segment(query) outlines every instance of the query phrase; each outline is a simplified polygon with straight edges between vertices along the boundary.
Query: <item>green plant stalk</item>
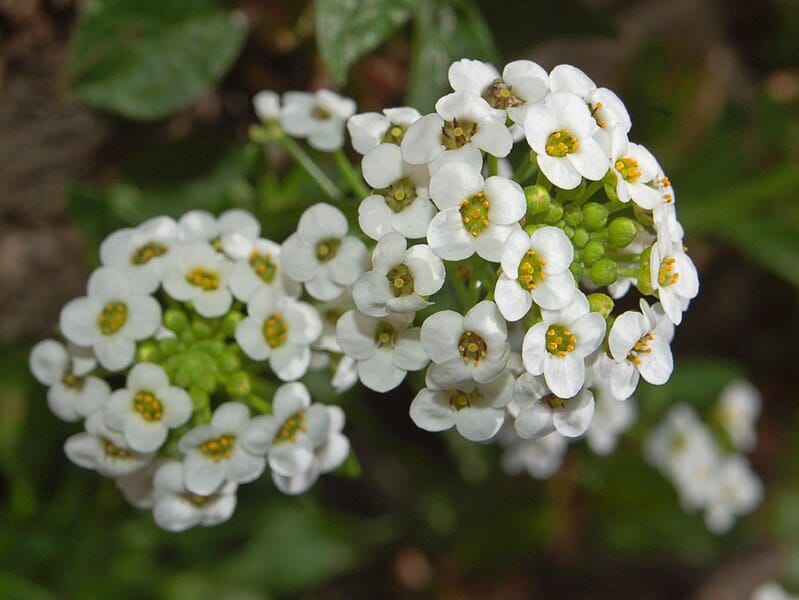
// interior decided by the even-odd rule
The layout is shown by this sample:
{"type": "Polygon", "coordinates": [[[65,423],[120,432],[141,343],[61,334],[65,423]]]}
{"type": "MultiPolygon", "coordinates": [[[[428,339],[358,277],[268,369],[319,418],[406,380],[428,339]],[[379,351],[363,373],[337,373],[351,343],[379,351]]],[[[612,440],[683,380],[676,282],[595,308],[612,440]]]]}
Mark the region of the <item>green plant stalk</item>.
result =
{"type": "Polygon", "coordinates": [[[314,180],[325,194],[335,201],[339,201],[343,199],[343,194],[333,181],[324,173],[307,153],[290,137],[283,135],[278,140],[286,150],[314,180]]]}
{"type": "Polygon", "coordinates": [[[447,273],[449,279],[463,308],[464,312],[470,308],[469,301],[469,291],[460,277],[458,271],[458,265],[455,263],[445,261],[445,266],[447,273]]]}
{"type": "Polygon", "coordinates": [[[339,169],[345,178],[351,191],[357,195],[361,199],[366,198],[371,192],[348,158],[343,151],[340,149],[333,152],[333,156],[339,169]]]}

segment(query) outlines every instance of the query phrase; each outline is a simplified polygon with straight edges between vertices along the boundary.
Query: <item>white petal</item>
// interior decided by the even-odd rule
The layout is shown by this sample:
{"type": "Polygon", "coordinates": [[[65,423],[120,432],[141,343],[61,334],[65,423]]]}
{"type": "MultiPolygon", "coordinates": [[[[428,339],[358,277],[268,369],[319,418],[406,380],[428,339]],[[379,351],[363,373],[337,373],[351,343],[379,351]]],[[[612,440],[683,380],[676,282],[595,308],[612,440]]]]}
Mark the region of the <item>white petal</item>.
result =
{"type": "Polygon", "coordinates": [[[281,248],[281,258],[280,263],[286,274],[296,281],[303,282],[309,281],[315,277],[319,266],[319,262],[316,256],[315,250],[312,244],[304,242],[296,232],[288,237],[284,242],[281,248]]]}
{"type": "Polygon", "coordinates": [[[485,193],[489,202],[488,217],[491,222],[503,225],[509,225],[519,221],[526,213],[526,202],[524,193],[520,185],[511,179],[497,176],[492,176],[485,180],[485,193]]]}
{"type": "Polygon", "coordinates": [[[325,268],[319,268],[313,279],[305,282],[306,291],[315,299],[323,301],[330,301],[335,299],[342,294],[343,286],[333,281],[329,270],[325,268]]]}
{"type": "Polygon", "coordinates": [[[505,412],[503,409],[497,409],[489,407],[470,407],[455,412],[454,419],[456,428],[463,437],[472,441],[485,441],[493,437],[499,430],[504,422],[505,412]]]}
{"type": "Polygon", "coordinates": [[[155,298],[148,296],[131,296],[126,301],[128,310],[127,319],[124,325],[125,334],[135,340],[141,340],[150,337],[157,331],[161,324],[161,319],[162,313],[161,306],[155,298]]]}
{"type": "Polygon", "coordinates": [[[350,135],[352,146],[359,154],[364,155],[371,150],[379,145],[390,125],[389,120],[384,116],[375,112],[368,112],[351,116],[347,122],[347,128],[350,135]]]}
{"type": "Polygon", "coordinates": [[[41,383],[45,385],[53,385],[61,381],[69,367],[70,360],[65,347],[60,343],[54,340],[44,340],[35,345],[31,351],[29,359],[29,368],[36,379],[41,383]]]}
{"type": "Polygon", "coordinates": [[[569,437],[577,437],[585,433],[592,421],[595,408],[595,404],[593,396],[589,390],[584,390],[578,396],[568,402],[568,405],[563,409],[555,411],[553,417],[556,430],[562,435],[569,437]]]}
{"type": "Polygon", "coordinates": [[[616,318],[610,331],[608,338],[608,344],[612,357],[617,361],[623,361],[635,345],[648,331],[648,323],[643,314],[633,311],[627,311],[616,318]]]}
{"type": "Polygon", "coordinates": [[[217,407],[212,416],[211,424],[224,433],[237,433],[243,430],[249,422],[249,409],[244,404],[237,402],[226,402],[217,407]]]}
{"type": "Polygon", "coordinates": [[[494,341],[505,341],[507,338],[507,325],[505,321],[502,317],[495,303],[488,301],[482,301],[470,309],[464,317],[462,330],[477,332],[489,344],[494,341]]]}
{"type": "Polygon", "coordinates": [[[389,143],[383,143],[368,152],[362,161],[362,169],[363,177],[370,186],[375,189],[385,188],[404,177],[402,154],[399,147],[389,143]]]}
{"type": "Polygon", "coordinates": [[[420,333],[420,328],[413,328],[400,331],[394,348],[394,355],[393,359],[396,365],[402,369],[408,371],[414,371],[422,369],[428,364],[430,360],[423,348],[419,339],[420,333]]]}
{"type": "Polygon", "coordinates": [[[439,291],[443,285],[446,277],[445,269],[441,259],[434,254],[429,246],[421,244],[413,246],[407,250],[404,262],[413,274],[414,286],[414,291],[423,296],[429,296],[439,291]]]}
{"type": "Polygon", "coordinates": [[[530,293],[521,288],[517,281],[509,278],[503,272],[497,282],[494,295],[495,301],[503,317],[509,321],[518,321],[524,317],[529,311],[532,305],[532,299],[530,293]]]}
{"type": "Polygon", "coordinates": [[[554,394],[561,398],[571,398],[577,394],[585,382],[585,364],[582,357],[575,356],[574,352],[569,352],[564,357],[549,355],[545,358],[544,374],[547,385],[554,394]]]}
{"type": "Polygon", "coordinates": [[[425,351],[433,362],[440,363],[456,358],[460,358],[458,343],[463,331],[463,317],[454,311],[445,310],[433,314],[425,320],[421,327],[420,340],[425,351]]]}
{"type": "Polygon", "coordinates": [[[102,335],[96,323],[103,306],[95,300],[88,297],[74,298],[64,306],[60,315],[60,327],[63,334],[69,341],[81,346],[91,346],[102,335]]]}
{"type": "Polygon", "coordinates": [[[247,356],[256,361],[262,361],[267,359],[271,355],[271,350],[264,337],[262,329],[263,323],[255,320],[251,317],[246,317],[237,326],[235,333],[235,337],[238,344],[247,356]]]}
{"type": "Polygon", "coordinates": [[[87,286],[87,295],[103,303],[116,300],[125,300],[130,294],[129,284],[123,273],[111,267],[100,267],[91,274],[87,286]]]}
{"type": "Polygon", "coordinates": [[[203,292],[193,299],[194,309],[201,315],[207,317],[219,317],[227,313],[231,306],[233,301],[232,293],[226,288],[220,288],[212,292],[203,292]]]}
{"type": "Polygon", "coordinates": [[[485,90],[495,79],[499,78],[499,73],[492,65],[478,60],[468,59],[464,58],[454,62],[450,65],[448,72],[448,78],[450,85],[455,92],[468,92],[481,96],[485,90]]]}
{"type": "Polygon", "coordinates": [[[304,384],[300,383],[287,383],[278,388],[273,399],[273,414],[281,423],[301,410],[306,410],[311,404],[310,394],[304,384]]]}
{"type": "Polygon", "coordinates": [[[164,388],[169,387],[169,380],[163,368],[156,364],[152,363],[139,363],[132,368],[127,376],[126,385],[128,389],[137,391],[144,390],[155,392],[159,391],[164,388]]]}
{"type": "Polygon", "coordinates": [[[537,154],[537,161],[542,173],[556,186],[565,190],[570,190],[576,188],[582,180],[580,173],[574,167],[567,157],[560,157],[550,156],[544,153],[537,154]]]}
{"type": "Polygon", "coordinates": [[[440,210],[444,210],[455,207],[459,208],[462,200],[467,199],[484,189],[485,182],[479,171],[466,163],[458,162],[451,162],[442,166],[431,177],[429,189],[431,197],[440,210]]]}
{"type": "Polygon", "coordinates": [[[433,391],[423,388],[416,396],[412,402],[410,408],[410,416],[413,421],[418,427],[427,431],[435,432],[442,431],[449,429],[454,425],[454,418],[453,411],[450,407],[446,393],[433,391]]]}
{"type": "Polygon", "coordinates": [[[263,457],[251,455],[239,446],[235,448],[230,459],[225,463],[225,476],[228,480],[240,483],[245,483],[253,481],[259,477],[265,469],[266,463],[263,457]]]}
{"type": "Polygon", "coordinates": [[[434,113],[422,117],[412,125],[406,131],[401,144],[401,149],[403,160],[408,163],[418,165],[428,163],[441,153],[443,149],[441,140],[443,119],[434,113]]]}
{"type": "Polygon", "coordinates": [[[599,313],[591,312],[572,323],[571,329],[577,340],[575,351],[583,358],[598,348],[604,337],[606,326],[606,321],[599,313]]]}
{"type": "MultiPolygon", "coordinates": [[[[521,261],[525,254],[530,248],[531,238],[523,229],[515,229],[506,240],[501,259],[501,263],[503,272],[508,278],[515,279],[518,277],[518,268],[521,261]]],[[[571,248],[570,241],[568,246],[571,248]]]]}
{"type": "Polygon", "coordinates": [[[338,320],[336,326],[336,336],[343,352],[359,360],[363,360],[371,356],[377,349],[375,338],[379,320],[364,315],[353,309],[343,314],[338,320]]]}
{"type": "Polygon", "coordinates": [[[553,92],[558,91],[570,91],[582,95],[586,95],[597,87],[595,83],[581,70],[569,64],[561,64],[552,69],[549,76],[551,89],[553,92]]]}
{"type": "Polygon", "coordinates": [[[329,268],[331,280],[336,284],[340,286],[348,286],[353,284],[358,277],[368,269],[369,261],[368,251],[362,241],[354,237],[349,236],[342,239],[341,244],[336,255],[329,263],[329,268]]]}
{"type": "Polygon", "coordinates": [[[435,253],[444,260],[463,260],[474,254],[475,242],[464,226],[459,209],[452,208],[438,213],[431,221],[427,233],[428,243],[435,253]]]}
{"type": "Polygon", "coordinates": [[[358,223],[363,232],[371,238],[375,240],[379,240],[385,235],[393,230],[392,225],[395,214],[387,204],[384,197],[376,194],[367,197],[360,203],[358,211],[358,223]]]}
{"type": "Polygon", "coordinates": [[[194,453],[188,455],[184,460],[184,483],[187,489],[193,493],[206,496],[212,494],[222,484],[224,477],[224,466],[222,462],[217,463],[205,458],[199,454],[194,453]]]}
{"type": "Polygon", "coordinates": [[[373,271],[369,271],[361,276],[354,284],[352,290],[352,294],[353,300],[360,311],[365,314],[374,317],[382,317],[388,314],[386,303],[393,294],[391,293],[389,283],[385,275],[373,271]]]}
{"type": "Polygon", "coordinates": [[[281,475],[289,477],[307,470],[311,465],[313,461],[314,455],[310,450],[293,443],[282,443],[272,447],[268,456],[269,465],[272,470],[281,475]]]}
{"type": "Polygon", "coordinates": [[[567,270],[572,262],[574,257],[574,248],[571,242],[561,228],[547,226],[538,229],[530,236],[530,247],[542,254],[547,262],[545,272],[549,274],[561,273],[567,270]]]}
{"type": "Polygon", "coordinates": [[[673,359],[669,345],[667,343],[655,341],[650,343],[649,348],[652,352],[648,354],[643,354],[639,355],[641,361],[638,367],[642,377],[648,382],[654,385],[661,385],[667,382],[673,370],[673,359]]]}
{"type": "Polygon", "coordinates": [[[384,236],[377,245],[373,253],[372,259],[374,271],[384,274],[396,266],[404,262],[406,252],[407,242],[401,234],[394,232],[384,236]]]}
{"type": "Polygon", "coordinates": [[[110,371],[115,371],[120,370],[130,365],[134,358],[136,346],[132,340],[126,337],[118,335],[114,336],[107,336],[97,341],[94,346],[95,353],[101,366],[110,371]]]}
{"type": "Polygon", "coordinates": [[[540,402],[534,402],[529,406],[520,411],[515,422],[515,428],[517,433],[521,438],[528,439],[532,439],[542,437],[554,431],[554,424],[552,410],[548,407],[540,402]]]}
{"type": "Polygon", "coordinates": [[[480,122],[476,132],[471,139],[472,143],[487,153],[500,158],[505,157],[509,154],[513,144],[513,140],[510,132],[504,124],[487,121],[480,122]]]}
{"type": "Polygon", "coordinates": [[[591,138],[582,138],[577,152],[567,155],[567,157],[578,172],[587,179],[594,181],[602,179],[610,167],[608,159],[605,153],[597,142],[591,138]]]}
{"type": "Polygon", "coordinates": [[[340,210],[327,203],[318,203],[305,210],[298,223],[297,233],[303,241],[309,244],[315,244],[322,240],[330,238],[341,238],[346,235],[348,228],[346,217],[340,210]]]}
{"type": "Polygon", "coordinates": [[[533,375],[539,375],[543,373],[544,369],[545,358],[549,354],[546,349],[546,340],[545,335],[548,327],[547,324],[542,322],[535,325],[528,330],[524,337],[522,349],[522,356],[524,365],[527,371],[533,375]]]}
{"type": "Polygon", "coordinates": [[[311,357],[310,347],[306,346],[300,346],[285,344],[273,350],[269,360],[270,367],[281,380],[286,381],[293,381],[301,377],[307,372],[311,357]]]}
{"type": "Polygon", "coordinates": [[[425,237],[430,222],[437,212],[435,206],[431,200],[425,197],[419,196],[407,207],[399,213],[392,213],[390,218],[392,227],[407,238],[412,239],[425,237]]]}
{"type": "Polygon", "coordinates": [[[517,60],[509,63],[504,67],[502,76],[505,83],[512,88],[513,95],[530,103],[543,100],[549,92],[549,76],[541,66],[529,60],[517,60]]]}
{"type": "Polygon", "coordinates": [[[639,372],[630,361],[625,360],[615,364],[611,372],[610,383],[611,392],[615,398],[628,398],[634,393],[639,381],[639,372]]]}
{"type": "Polygon", "coordinates": [[[393,352],[388,349],[380,349],[369,358],[358,361],[357,368],[358,374],[360,379],[365,386],[373,390],[381,393],[386,392],[397,387],[405,377],[407,371],[396,366],[393,359],[393,352]]]}
{"type": "Polygon", "coordinates": [[[162,422],[146,422],[137,415],[125,420],[124,427],[124,434],[130,448],[138,452],[153,452],[159,449],[165,441],[167,436],[167,428],[162,422]]]}
{"type": "Polygon", "coordinates": [[[475,249],[478,255],[486,260],[498,263],[501,259],[506,240],[513,231],[519,230],[519,225],[515,223],[512,225],[499,225],[489,222],[488,226],[475,238],[475,249]]]}
{"type": "Polygon", "coordinates": [[[543,309],[557,310],[566,307],[572,300],[576,290],[576,285],[573,276],[569,270],[555,275],[549,275],[531,292],[532,300],[543,309]]]}

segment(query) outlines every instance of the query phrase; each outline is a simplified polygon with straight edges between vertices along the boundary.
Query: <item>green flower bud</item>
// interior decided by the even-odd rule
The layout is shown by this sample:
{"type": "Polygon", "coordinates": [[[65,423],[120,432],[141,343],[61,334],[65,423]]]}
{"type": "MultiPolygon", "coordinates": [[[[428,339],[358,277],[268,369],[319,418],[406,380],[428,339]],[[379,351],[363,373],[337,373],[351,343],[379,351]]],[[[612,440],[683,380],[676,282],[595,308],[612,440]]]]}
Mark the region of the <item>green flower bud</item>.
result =
{"type": "Polygon", "coordinates": [[[566,225],[563,229],[563,230],[567,237],[571,239],[574,235],[575,231],[573,227],[566,225]]]}
{"type": "Polygon", "coordinates": [[[221,330],[225,336],[234,336],[237,325],[242,319],[243,321],[244,316],[241,312],[235,310],[228,313],[222,320],[221,330]]]}
{"type": "Polygon", "coordinates": [[[608,295],[601,293],[592,293],[587,296],[591,311],[600,313],[602,316],[607,317],[612,311],[614,307],[614,302],[608,295]]]}
{"type": "Polygon", "coordinates": [[[577,261],[573,261],[570,266],[570,270],[575,278],[581,278],[584,272],[583,264],[577,261]]]}
{"type": "Polygon", "coordinates": [[[574,233],[571,239],[574,246],[578,249],[584,248],[590,240],[589,234],[584,228],[580,227],[580,228],[575,229],[574,233]]]}
{"type": "Polygon", "coordinates": [[[160,352],[159,344],[153,340],[149,340],[139,344],[137,348],[136,358],[137,362],[157,362],[160,352]]]}
{"type": "Polygon", "coordinates": [[[652,248],[650,247],[643,251],[640,258],[640,268],[638,276],[637,287],[640,292],[645,295],[650,295],[654,293],[654,290],[651,284],[651,272],[650,257],[652,248]]]}
{"type": "Polygon", "coordinates": [[[170,308],[165,311],[163,317],[163,323],[166,328],[176,333],[179,333],[184,330],[188,323],[188,317],[184,312],[178,309],[170,308]]]}
{"type": "Polygon", "coordinates": [[[608,210],[604,205],[594,202],[589,202],[582,207],[583,223],[586,229],[591,232],[598,231],[605,227],[608,217],[608,210]]]}
{"type": "Polygon", "coordinates": [[[608,227],[608,242],[615,247],[620,248],[624,248],[632,242],[637,232],[637,228],[635,223],[632,219],[625,217],[617,217],[611,221],[608,227]]]}
{"type": "Polygon", "coordinates": [[[178,340],[175,338],[165,338],[158,341],[158,345],[162,355],[169,355],[174,353],[178,348],[178,340]]]}
{"type": "Polygon", "coordinates": [[[596,285],[603,287],[615,282],[618,278],[618,272],[619,268],[616,262],[607,258],[602,258],[594,263],[590,269],[590,277],[596,285]]]}
{"type": "Polygon", "coordinates": [[[225,384],[225,388],[228,393],[233,396],[244,396],[250,393],[251,389],[251,385],[250,376],[245,371],[237,371],[228,376],[225,384]]]}
{"type": "Polygon", "coordinates": [[[549,193],[546,188],[540,185],[532,185],[524,188],[524,191],[527,204],[527,217],[529,218],[535,215],[545,213],[549,210],[551,203],[551,198],[549,193]]]}
{"type": "Polygon", "coordinates": [[[218,357],[217,362],[221,371],[225,373],[230,373],[240,368],[241,362],[237,354],[233,351],[225,351],[218,357]]]}
{"type": "Polygon", "coordinates": [[[195,384],[201,389],[209,393],[213,393],[216,390],[217,384],[216,378],[214,374],[209,372],[204,372],[200,373],[195,373],[194,380],[195,384]]]}
{"type": "Polygon", "coordinates": [[[583,220],[583,215],[581,210],[579,207],[571,205],[565,209],[563,214],[563,218],[567,225],[575,227],[581,224],[583,220]]]}
{"type": "Polygon", "coordinates": [[[210,399],[208,394],[204,391],[194,386],[191,386],[188,391],[190,397],[192,402],[192,405],[195,411],[205,409],[210,406],[210,399]]]}
{"type": "Polygon", "coordinates": [[[545,222],[549,224],[554,224],[561,220],[563,213],[563,207],[559,204],[551,204],[545,219],[545,222]]]}
{"type": "Polygon", "coordinates": [[[196,318],[192,321],[191,325],[191,329],[197,339],[202,339],[211,337],[213,333],[213,328],[209,322],[203,319],[196,318]]]}
{"type": "Polygon", "coordinates": [[[583,263],[587,266],[591,266],[603,257],[605,253],[604,245],[601,242],[593,240],[595,241],[589,241],[582,250],[583,263]]]}

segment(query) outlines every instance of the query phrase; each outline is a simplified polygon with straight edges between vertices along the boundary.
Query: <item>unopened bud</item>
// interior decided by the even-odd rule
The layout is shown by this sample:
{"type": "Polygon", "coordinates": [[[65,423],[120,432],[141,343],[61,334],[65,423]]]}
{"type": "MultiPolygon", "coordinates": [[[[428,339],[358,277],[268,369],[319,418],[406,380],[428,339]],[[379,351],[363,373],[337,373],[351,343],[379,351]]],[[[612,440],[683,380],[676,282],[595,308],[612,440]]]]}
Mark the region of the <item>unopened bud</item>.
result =
{"type": "Polygon", "coordinates": [[[250,377],[245,371],[237,371],[228,376],[225,385],[225,389],[230,395],[237,396],[245,396],[251,391],[251,384],[250,377]]]}
{"type": "Polygon", "coordinates": [[[630,244],[636,236],[637,230],[635,223],[632,219],[625,217],[617,217],[611,221],[608,227],[608,242],[616,248],[623,248],[630,244]]]}
{"type": "Polygon", "coordinates": [[[575,206],[568,206],[565,210],[564,208],[563,218],[568,226],[575,227],[581,224],[583,220],[583,216],[582,212],[580,208],[575,206]]]}
{"type": "Polygon", "coordinates": [[[158,358],[160,351],[158,344],[154,341],[151,340],[140,343],[138,346],[136,354],[136,358],[137,362],[155,362],[158,358]]]}
{"type": "Polygon", "coordinates": [[[571,239],[574,246],[578,249],[584,248],[590,240],[589,234],[587,232],[584,228],[580,227],[580,228],[575,229],[574,233],[571,239]]]}
{"type": "Polygon", "coordinates": [[[166,328],[176,333],[179,333],[184,330],[188,323],[187,315],[182,310],[171,308],[165,311],[163,317],[163,323],[166,328]]]}
{"type": "Polygon", "coordinates": [[[527,215],[528,219],[534,215],[545,213],[549,210],[551,203],[551,198],[549,193],[546,188],[540,185],[532,185],[524,188],[524,191],[527,204],[527,215]]]}
{"type": "Polygon", "coordinates": [[[554,224],[561,220],[563,215],[563,207],[559,204],[551,204],[546,217],[545,222],[549,224],[554,224]]]}
{"type": "Polygon", "coordinates": [[[618,272],[619,268],[616,262],[607,258],[602,258],[593,264],[590,269],[590,277],[595,284],[602,287],[612,284],[618,279],[618,272]]]}
{"type": "Polygon", "coordinates": [[[640,292],[645,295],[651,295],[654,291],[654,290],[651,284],[651,264],[650,266],[651,246],[643,251],[640,258],[640,267],[638,276],[637,287],[640,292]]]}
{"type": "Polygon", "coordinates": [[[608,295],[596,292],[588,295],[587,298],[589,302],[590,310],[598,313],[605,317],[607,317],[612,311],[614,307],[614,302],[608,295]]]}
{"type": "Polygon", "coordinates": [[[589,202],[582,207],[583,224],[586,229],[591,232],[598,231],[605,227],[608,217],[608,211],[604,205],[594,202],[589,202]]]}
{"type": "Polygon", "coordinates": [[[237,325],[242,319],[243,321],[244,316],[240,311],[231,311],[223,318],[221,328],[222,332],[227,336],[234,336],[237,325]]]}
{"type": "Polygon", "coordinates": [[[582,256],[583,264],[590,267],[604,256],[605,250],[604,246],[601,242],[595,241],[589,241],[582,250],[582,256]]]}

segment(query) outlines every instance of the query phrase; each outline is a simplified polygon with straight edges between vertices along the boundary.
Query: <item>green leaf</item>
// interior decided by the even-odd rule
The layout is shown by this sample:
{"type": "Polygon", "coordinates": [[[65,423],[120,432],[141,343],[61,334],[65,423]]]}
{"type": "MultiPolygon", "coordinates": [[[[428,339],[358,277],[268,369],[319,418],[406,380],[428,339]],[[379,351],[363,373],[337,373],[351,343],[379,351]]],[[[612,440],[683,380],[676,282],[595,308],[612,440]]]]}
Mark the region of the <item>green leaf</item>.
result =
{"type": "Polygon", "coordinates": [[[204,93],[226,73],[238,56],[246,35],[246,24],[239,14],[222,11],[213,0],[91,0],[86,6],[73,34],[67,68],[67,77],[78,96],[88,104],[134,119],[149,120],[163,117],[187,105],[204,93]]]}
{"type": "Polygon", "coordinates": [[[759,262],[765,268],[782,277],[795,286],[799,287],[799,223],[782,220],[752,217],[734,224],[728,224],[722,235],[734,244],[741,250],[759,262]]]}
{"type": "Polygon", "coordinates": [[[423,112],[432,110],[435,102],[448,88],[448,68],[453,61],[465,57],[493,62],[497,60],[497,53],[491,32],[478,9],[470,1],[453,0],[447,1],[425,3],[416,14],[412,65],[407,103],[423,112]]]}
{"type": "Polygon", "coordinates": [[[419,0],[316,0],[316,32],[320,54],[331,76],[339,83],[343,83],[346,79],[348,69],[353,62],[366,53],[378,46],[408,20],[419,0]]]}

